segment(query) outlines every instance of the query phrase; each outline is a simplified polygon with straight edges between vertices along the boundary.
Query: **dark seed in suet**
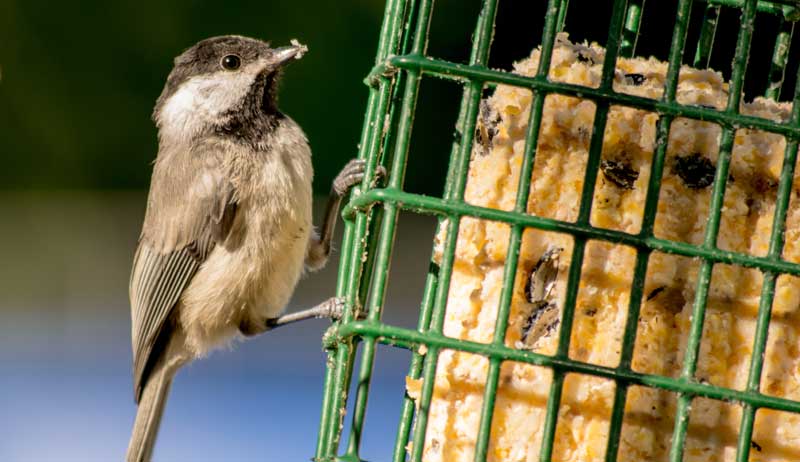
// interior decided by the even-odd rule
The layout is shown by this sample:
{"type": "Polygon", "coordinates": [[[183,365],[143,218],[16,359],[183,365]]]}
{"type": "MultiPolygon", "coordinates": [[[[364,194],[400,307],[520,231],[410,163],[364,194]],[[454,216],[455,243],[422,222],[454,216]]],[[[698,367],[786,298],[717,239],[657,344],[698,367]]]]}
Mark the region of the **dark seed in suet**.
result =
{"type": "Polygon", "coordinates": [[[558,326],[560,322],[558,310],[556,303],[542,302],[534,304],[521,329],[521,342],[527,346],[531,346],[536,343],[539,339],[552,333],[558,326]]]}
{"type": "Polygon", "coordinates": [[[772,179],[768,177],[758,175],[753,177],[752,184],[753,189],[757,192],[763,194],[769,193],[773,193],[777,189],[778,183],[772,179]]]}
{"type": "Polygon", "coordinates": [[[638,179],[639,173],[628,164],[624,162],[611,160],[602,160],[600,164],[600,168],[606,179],[622,189],[633,189],[636,180],[638,179]]]}
{"type": "Polygon", "coordinates": [[[538,303],[546,300],[549,296],[555,284],[558,274],[558,264],[559,256],[563,249],[556,247],[551,247],[542,255],[533,268],[526,284],[525,292],[529,303],[538,303]]]}
{"type": "Polygon", "coordinates": [[[482,147],[480,154],[485,156],[491,152],[495,136],[500,132],[497,127],[502,121],[502,116],[498,113],[492,114],[492,111],[487,100],[482,100],[480,104],[479,117],[475,130],[475,139],[478,145],[482,147]]]}
{"type": "Polygon", "coordinates": [[[674,169],[676,173],[683,181],[686,186],[692,189],[702,189],[707,187],[713,183],[715,174],[715,166],[708,158],[704,157],[698,153],[695,153],[690,155],[677,158],[674,169]]]}
{"type": "Polygon", "coordinates": [[[577,54],[577,61],[583,63],[589,63],[590,65],[594,65],[595,63],[591,56],[583,51],[579,51],[577,54]]]}
{"type": "Polygon", "coordinates": [[[642,74],[636,73],[626,73],[625,78],[627,83],[636,86],[640,86],[646,81],[646,77],[642,74]]]}
{"type": "Polygon", "coordinates": [[[661,286],[654,289],[647,295],[647,299],[648,301],[653,299],[665,289],[665,286],[661,286]]]}

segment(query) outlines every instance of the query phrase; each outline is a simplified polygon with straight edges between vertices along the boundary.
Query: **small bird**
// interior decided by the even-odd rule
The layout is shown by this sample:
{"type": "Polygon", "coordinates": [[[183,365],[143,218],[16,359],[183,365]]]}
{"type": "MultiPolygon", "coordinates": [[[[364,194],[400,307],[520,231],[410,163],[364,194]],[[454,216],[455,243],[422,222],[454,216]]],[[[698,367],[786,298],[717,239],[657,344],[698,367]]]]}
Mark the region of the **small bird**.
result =
{"type": "Polygon", "coordinates": [[[299,319],[340,316],[343,303],[335,297],[300,313],[281,316],[303,271],[320,269],[326,263],[342,197],[364,178],[364,161],[351,160],[334,181],[320,234],[312,227],[312,168],[310,147],[302,128],[278,109],[276,95],[282,69],[288,63],[301,57],[308,49],[293,40],[291,46],[275,48],[260,40],[234,35],[204,39],[179,55],[152,112],[158,131],[159,149],[154,165],[144,221],[134,259],[129,288],[132,322],[134,396],[138,409],[127,454],[127,462],[149,461],[172,379],[179,368],[240,334],[251,336],[299,319]]]}

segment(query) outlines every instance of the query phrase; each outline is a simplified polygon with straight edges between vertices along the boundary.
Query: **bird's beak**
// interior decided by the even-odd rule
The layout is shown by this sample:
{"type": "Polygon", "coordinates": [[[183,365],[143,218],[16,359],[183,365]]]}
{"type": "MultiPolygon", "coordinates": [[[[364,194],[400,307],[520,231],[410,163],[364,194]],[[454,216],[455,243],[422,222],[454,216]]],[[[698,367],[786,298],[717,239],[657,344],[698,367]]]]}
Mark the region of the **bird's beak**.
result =
{"type": "Polygon", "coordinates": [[[288,46],[275,49],[271,58],[272,64],[273,66],[278,67],[282,66],[294,59],[300,59],[304,53],[308,52],[308,48],[304,45],[294,44],[292,46],[288,46]]]}

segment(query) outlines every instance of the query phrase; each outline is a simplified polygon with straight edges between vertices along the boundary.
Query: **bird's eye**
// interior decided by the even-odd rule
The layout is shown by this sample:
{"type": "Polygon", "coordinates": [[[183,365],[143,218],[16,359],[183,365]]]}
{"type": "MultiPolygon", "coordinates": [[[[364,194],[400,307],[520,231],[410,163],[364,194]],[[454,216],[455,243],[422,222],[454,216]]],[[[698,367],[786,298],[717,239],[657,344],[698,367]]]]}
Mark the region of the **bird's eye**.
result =
{"type": "Polygon", "coordinates": [[[241,65],[241,60],[239,56],[231,54],[226,56],[222,58],[221,63],[222,68],[229,71],[233,71],[239,69],[241,65]]]}

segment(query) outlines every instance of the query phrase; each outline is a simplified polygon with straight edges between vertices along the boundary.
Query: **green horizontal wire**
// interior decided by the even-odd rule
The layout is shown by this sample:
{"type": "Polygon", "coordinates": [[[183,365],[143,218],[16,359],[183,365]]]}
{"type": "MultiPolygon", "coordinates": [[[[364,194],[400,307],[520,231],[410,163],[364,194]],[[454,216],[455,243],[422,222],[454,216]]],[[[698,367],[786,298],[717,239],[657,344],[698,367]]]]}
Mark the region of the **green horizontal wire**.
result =
{"type": "Polygon", "coordinates": [[[724,127],[750,128],[778,134],[793,138],[800,137],[800,127],[774,121],[769,119],[740,114],[727,110],[722,110],[666,102],[618,92],[611,89],[590,88],[578,85],[551,81],[543,78],[526,76],[489,69],[483,66],[473,66],[411,55],[393,57],[387,60],[387,66],[380,66],[381,72],[394,68],[401,69],[418,69],[429,75],[461,82],[474,81],[503,84],[569,96],[617,105],[637,108],[652,112],[718,123],[724,127]]]}
{"type": "Polygon", "coordinates": [[[630,234],[619,231],[529,215],[521,215],[506,211],[477,206],[459,201],[455,201],[389,189],[373,189],[352,200],[346,209],[352,211],[367,208],[377,203],[394,202],[402,209],[419,213],[447,216],[451,215],[466,216],[568,234],[588,239],[597,239],[638,248],[644,248],[689,257],[697,257],[710,260],[716,263],[733,264],[751,268],[757,268],[800,276],[800,264],[714,248],[709,249],[686,243],[651,237],[630,234]]]}
{"type": "Polygon", "coordinates": [[[367,335],[376,337],[379,342],[415,351],[421,345],[470,353],[490,358],[501,358],[505,360],[545,367],[564,373],[570,372],[614,380],[632,385],[636,385],[676,392],[683,392],[707,398],[732,402],[749,403],[757,407],[800,413],[800,402],[759,393],[731,389],[698,382],[688,382],[670,377],[640,373],[622,368],[612,368],[565,358],[561,358],[508,347],[457,339],[440,334],[427,332],[421,333],[414,330],[368,321],[353,321],[336,327],[336,342],[349,338],[367,335]]]}
{"type": "MultiPolygon", "coordinates": [[[[787,6],[795,9],[800,7],[800,3],[795,0],[775,0],[771,1],[757,1],[757,12],[779,15],[784,15],[785,13],[783,6],[787,6]]],[[[746,0],[705,0],[706,3],[711,4],[741,9],[745,8],[746,0]]]]}

